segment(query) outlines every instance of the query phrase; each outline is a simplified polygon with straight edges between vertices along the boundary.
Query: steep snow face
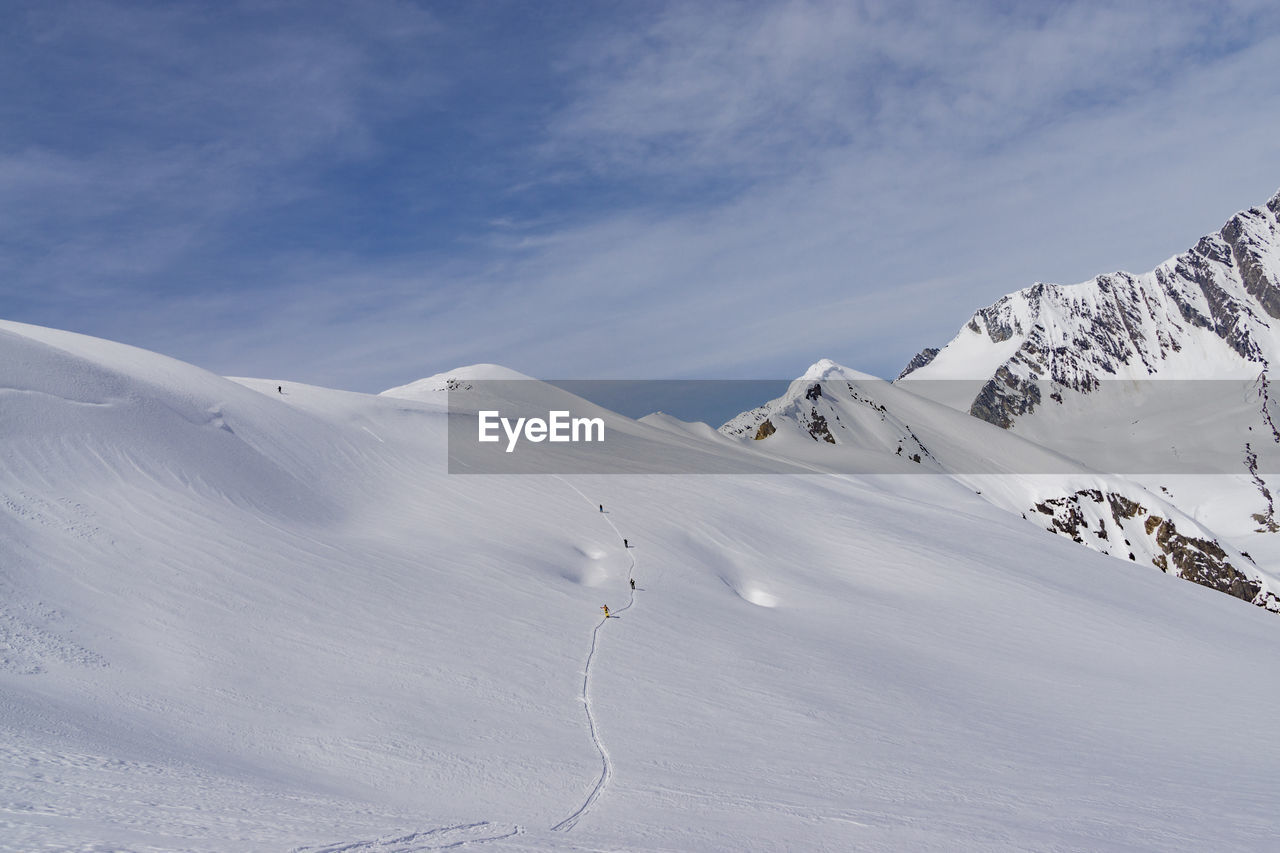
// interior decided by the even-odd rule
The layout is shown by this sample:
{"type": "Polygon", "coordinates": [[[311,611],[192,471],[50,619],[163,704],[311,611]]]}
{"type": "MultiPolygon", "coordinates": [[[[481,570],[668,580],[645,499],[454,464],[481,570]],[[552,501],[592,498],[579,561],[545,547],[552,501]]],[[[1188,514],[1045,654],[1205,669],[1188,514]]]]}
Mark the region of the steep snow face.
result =
{"type": "Polygon", "coordinates": [[[1280,579],[1259,569],[1252,560],[1176,506],[1130,479],[1104,474],[997,427],[911,393],[915,383],[890,384],[824,360],[814,365],[781,397],[736,417],[720,428],[721,433],[786,458],[800,460],[829,471],[944,474],[973,489],[990,502],[1052,532],[1119,559],[1150,566],[1222,591],[1271,610],[1280,610],[1280,579]]]}
{"type": "MultiPolygon", "coordinates": [[[[444,468],[447,413],[437,402],[339,392],[270,380],[224,380],[179,362],[93,339],[4,324],[0,353],[0,850],[213,851],[609,850],[1082,849],[1160,845],[1162,849],[1268,849],[1275,834],[1274,792],[1280,784],[1280,743],[1222,724],[1224,701],[1244,721],[1280,706],[1280,674],[1257,663],[1280,656],[1275,620],[1235,600],[1148,570],[1115,571],[1114,562],[1021,522],[951,477],[772,476],[448,476],[444,468]]],[[[760,455],[769,440],[742,447],[666,421],[646,427],[656,448],[760,455]]],[[[949,415],[1016,443],[1016,438],[954,411],[949,415]]],[[[897,415],[916,429],[918,412],[897,415]]]]}

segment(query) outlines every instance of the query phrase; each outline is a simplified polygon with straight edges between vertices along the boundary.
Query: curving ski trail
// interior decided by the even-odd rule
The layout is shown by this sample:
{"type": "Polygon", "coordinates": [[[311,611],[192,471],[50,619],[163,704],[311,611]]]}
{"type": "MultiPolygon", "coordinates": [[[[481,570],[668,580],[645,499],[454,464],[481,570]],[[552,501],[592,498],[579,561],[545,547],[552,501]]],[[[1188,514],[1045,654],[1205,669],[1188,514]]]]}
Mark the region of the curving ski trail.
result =
{"type": "Polygon", "coordinates": [[[363,841],[345,842],[317,847],[295,847],[291,853],[423,853],[450,849],[508,839],[524,833],[524,828],[518,825],[496,827],[486,821],[442,827],[393,837],[389,836],[363,841]]]}
{"type": "MultiPolygon", "coordinates": [[[[598,647],[601,628],[607,623],[609,617],[603,617],[593,630],[591,643],[584,668],[581,697],[585,710],[591,738],[600,756],[601,762],[601,773],[592,790],[579,808],[559,823],[551,827],[552,831],[567,831],[572,829],[582,817],[588,813],[607,786],[612,774],[612,763],[607,749],[601,739],[590,701],[590,681],[592,664],[598,647]]],[[[563,478],[555,477],[578,494],[591,506],[597,506],[584,493],[563,478]]],[[[632,578],[637,560],[632,549],[626,548],[629,559],[628,579],[632,578]]],[[[630,609],[635,600],[635,589],[631,588],[626,605],[613,612],[620,613],[630,609]]],[[[607,515],[602,513],[603,517],[621,541],[625,541],[617,527],[607,515]]]]}

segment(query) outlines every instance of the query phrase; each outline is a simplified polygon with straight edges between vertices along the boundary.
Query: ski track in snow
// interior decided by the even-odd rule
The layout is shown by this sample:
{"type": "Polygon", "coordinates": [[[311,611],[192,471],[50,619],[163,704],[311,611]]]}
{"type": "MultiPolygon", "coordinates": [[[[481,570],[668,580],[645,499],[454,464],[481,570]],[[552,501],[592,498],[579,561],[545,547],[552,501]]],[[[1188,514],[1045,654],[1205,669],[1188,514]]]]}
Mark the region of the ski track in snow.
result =
{"type": "MultiPolygon", "coordinates": [[[[612,763],[608,752],[600,737],[596,720],[593,713],[590,698],[590,681],[592,664],[598,647],[601,628],[608,622],[608,617],[603,617],[593,630],[590,647],[584,668],[581,698],[584,706],[591,738],[600,756],[602,771],[593,788],[581,806],[564,820],[552,827],[552,831],[566,832],[574,828],[580,819],[588,813],[607,786],[612,774],[612,763]]],[[[555,477],[579,495],[591,506],[598,506],[580,490],[562,477],[555,477]]],[[[632,550],[628,547],[626,551],[630,560],[628,568],[628,579],[632,578],[637,561],[632,550]]],[[[635,600],[635,589],[631,589],[627,604],[613,613],[621,613],[631,608],[635,600]]],[[[621,541],[621,533],[606,513],[600,513],[621,541]]]]}
{"type": "MultiPolygon", "coordinates": [[[[291,853],[416,853],[457,848],[469,845],[505,840],[524,833],[522,825],[512,825],[504,831],[488,822],[476,822],[366,840],[293,848],[291,853]]],[[[552,831],[566,832],[574,828],[580,819],[588,813],[605,789],[612,775],[612,762],[600,735],[590,700],[590,681],[592,664],[599,645],[600,632],[610,617],[604,617],[593,629],[590,646],[584,667],[581,698],[584,706],[590,734],[601,760],[601,774],[585,800],[572,814],[552,827],[552,831]]],[[[563,478],[555,477],[579,495],[591,506],[597,506],[583,492],[563,478]]],[[[634,550],[625,548],[629,558],[628,581],[633,577],[636,561],[634,550]]],[[[616,614],[629,610],[635,602],[635,589],[630,589],[627,604],[613,612],[616,614]]],[[[624,537],[606,513],[599,513],[622,542],[624,537]]]]}
{"type": "Polygon", "coordinates": [[[363,841],[339,843],[317,847],[295,847],[290,853],[417,853],[458,848],[464,846],[508,839],[523,833],[525,829],[518,825],[512,825],[504,831],[488,822],[478,822],[444,827],[393,837],[386,837],[363,841]]]}

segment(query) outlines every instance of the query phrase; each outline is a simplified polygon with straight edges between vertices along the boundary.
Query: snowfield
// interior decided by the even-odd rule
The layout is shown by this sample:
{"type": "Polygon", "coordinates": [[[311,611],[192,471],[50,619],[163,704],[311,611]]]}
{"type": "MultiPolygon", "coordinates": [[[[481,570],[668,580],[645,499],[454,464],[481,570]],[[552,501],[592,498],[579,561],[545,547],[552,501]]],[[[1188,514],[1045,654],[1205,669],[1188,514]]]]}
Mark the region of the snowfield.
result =
{"type": "Polygon", "coordinates": [[[633,435],[682,459],[701,453],[737,475],[466,476],[446,474],[447,407],[437,380],[372,397],[272,380],[229,380],[166,357],[84,336],[4,322],[0,336],[0,850],[396,853],[454,848],[485,850],[1272,850],[1279,830],[1280,747],[1267,722],[1280,703],[1280,620],[1260,608],[1145,567],[1102,555],[1027,523],[954,475],[763,474],[768,442],[738,443],[665,417],[633,422],[633,435]]]}

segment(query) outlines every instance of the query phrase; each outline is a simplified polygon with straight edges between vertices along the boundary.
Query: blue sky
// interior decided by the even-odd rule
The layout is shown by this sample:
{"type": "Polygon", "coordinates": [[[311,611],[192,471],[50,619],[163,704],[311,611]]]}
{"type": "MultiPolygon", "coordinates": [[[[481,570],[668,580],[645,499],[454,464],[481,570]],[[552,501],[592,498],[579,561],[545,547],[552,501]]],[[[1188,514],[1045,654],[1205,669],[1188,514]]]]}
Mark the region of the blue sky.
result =
{"type": "Polygon", "coordinates": [[[172,355],[227,375],[264,376],[371,392],[473,361],[497,362],[545,378],[748,378],[796,376],[822,356],[891,378],[920,347],[945,344],[975,309],[1035,280],[1071,282],[1116,269],[1146,270],[1280,188],[1280,15],[1266,3],[832,3],[280,2],[252,3],[5,2],[0,55],[0,317],[108,337],[172,355]]]}

